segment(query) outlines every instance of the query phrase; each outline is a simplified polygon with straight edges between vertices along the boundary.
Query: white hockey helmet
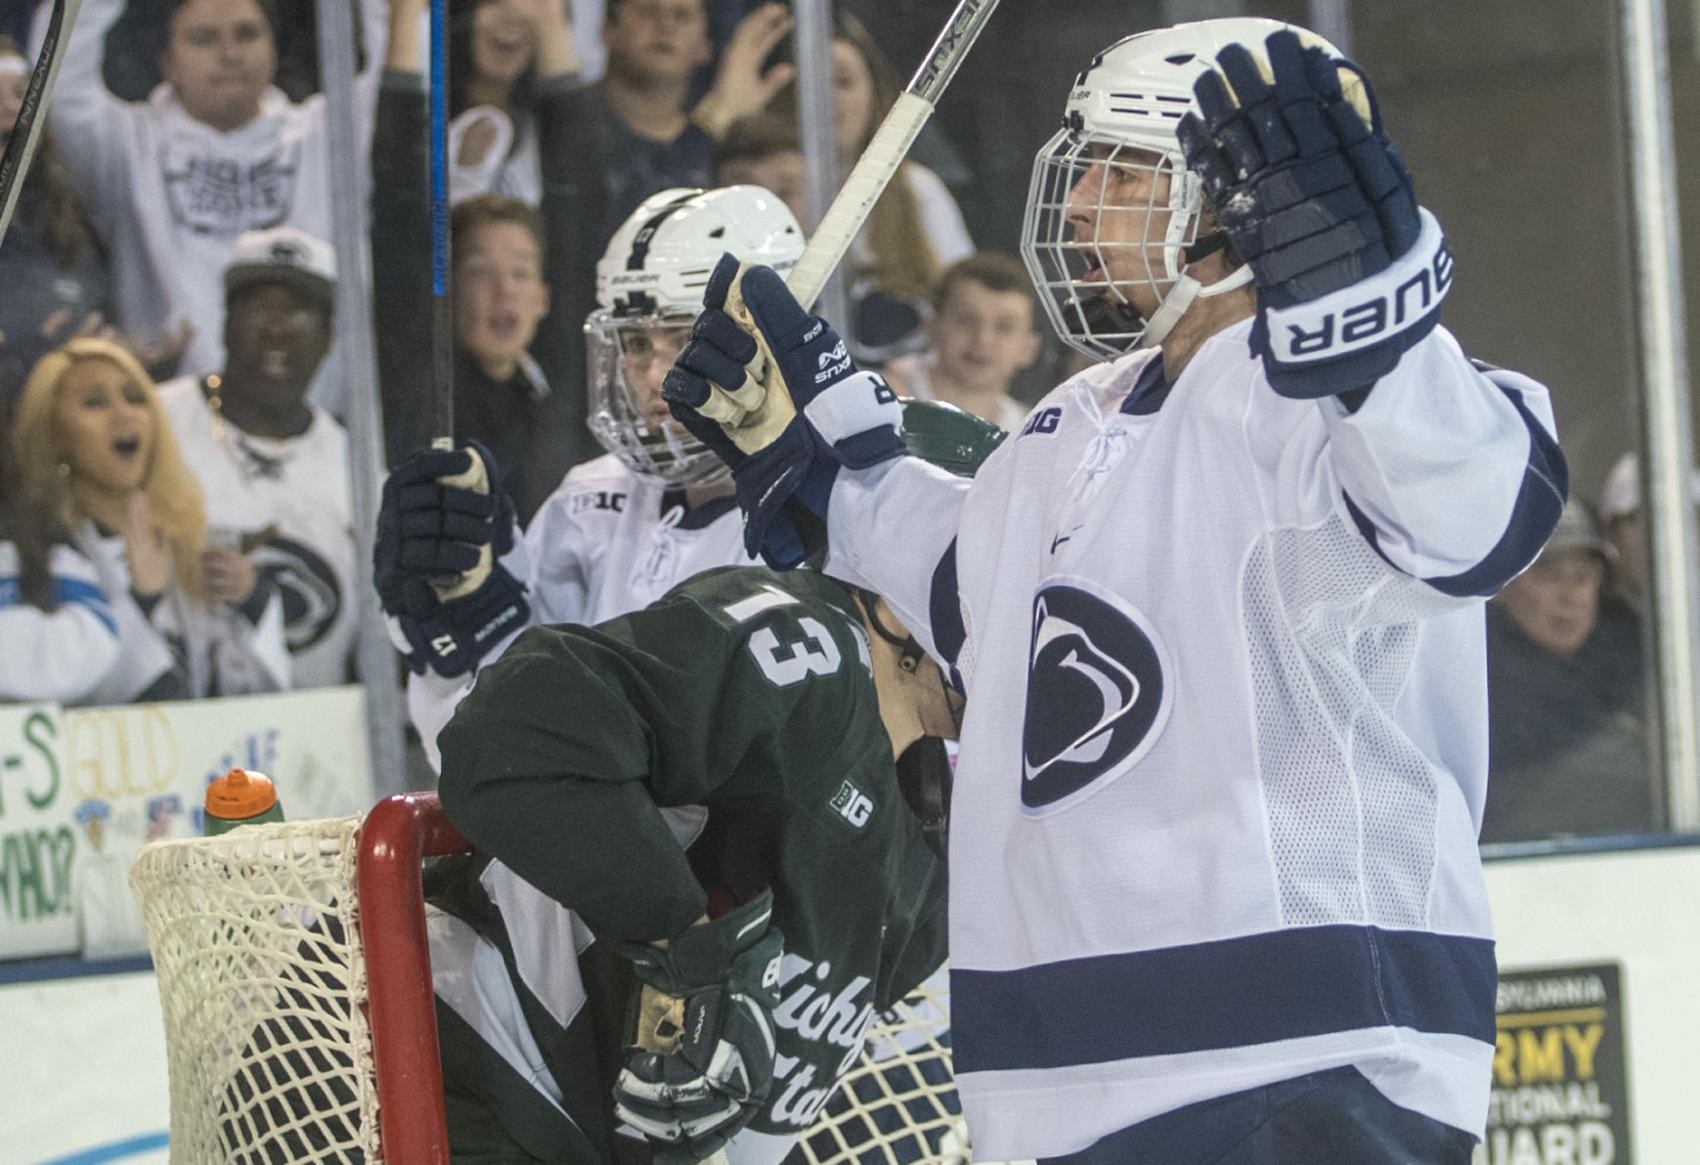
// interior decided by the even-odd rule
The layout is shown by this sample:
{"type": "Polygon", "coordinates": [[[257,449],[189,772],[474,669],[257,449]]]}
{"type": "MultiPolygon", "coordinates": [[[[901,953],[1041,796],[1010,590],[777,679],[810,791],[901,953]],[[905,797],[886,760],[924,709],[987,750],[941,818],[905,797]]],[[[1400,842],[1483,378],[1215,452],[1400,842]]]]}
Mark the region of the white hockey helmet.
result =
{"type": "MultiPolygon", "coordinates": [[[[1027,205],[1022,252],[1046,312],[1062,340],[1095,359],[1113,359],[1137,347],[1158,344],[1193,301],[1246,285],[1252,274],[1245,266],[1207,287],[1186,276],[1185,265],[1220,247],[1226,236],[1199,239],[1199,224],[1206,205],[1199,176],[1187,170],[1176,127],[1185,113],[1199,111],[1192,87],[1230,43],[1245,46],[1269,74],[1265,43],[1269,35],[1285,27],[1337,58],[1341,55],[1327,41],[1303,28],[1268,19],[1233,17],[1187,23],[1127,37],[1099,53],[1076,81],[1066,104],[1062,128],[1036,155],[1027,205]],[[1153,177],[1136,205],[1108,201],[1114,172],[1144,171],[1153,177]],[[1144,227],[1139,238],[1102,238],[1106,210],[1144,227]],[[1148,283],[1158,306],[1147,320],[1126,294],[1129,284],[1148,283]],[[1145,263],[1120,264],[1112,277],[1111,254],[1143,251],[1145,263]],[[1075,210],[1084,209],[1089,224],[1070,224],[1071,198],[1075,210]]],[[[1368,106],[1354,69],[1341,73],[1343,87],[1368,120],[1368,106]]]]}
{"type": "Polygon", "coordinates": [[[687,338],[691,322],[701,310],[703,289],[722,254],[729,251],[746,263],[767,265],[782,273],[793,267],[803,251],[804,233],[782,200],[761,187],[742,185],[709,190],[678,188],[651,195],[629,216],[614,235],[597,266],[597,307],[585,323],[588,370],[588,426],[600,443],[636,473],[674,485],[699,484],[725,472],[720,459],[670,418],[658,419],[660,381],[687,338]]]}

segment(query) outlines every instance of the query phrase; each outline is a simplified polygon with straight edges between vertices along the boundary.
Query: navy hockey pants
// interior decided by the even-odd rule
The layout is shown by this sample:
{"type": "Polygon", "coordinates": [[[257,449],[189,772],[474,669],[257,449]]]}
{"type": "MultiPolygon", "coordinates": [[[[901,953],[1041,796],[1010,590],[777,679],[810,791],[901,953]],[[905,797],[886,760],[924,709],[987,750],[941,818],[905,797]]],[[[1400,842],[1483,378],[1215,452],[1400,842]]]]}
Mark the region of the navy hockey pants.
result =
{"type": "Polygon", "coordinates": [[[1187,1106],[1106,1136],[1078,1153],[1040,1161],[1040,1165],[1470,1165],[1475,1137],[1390,1102],[1356,1068],[1346,1067],[1311,1074],[1187,1106]]]}

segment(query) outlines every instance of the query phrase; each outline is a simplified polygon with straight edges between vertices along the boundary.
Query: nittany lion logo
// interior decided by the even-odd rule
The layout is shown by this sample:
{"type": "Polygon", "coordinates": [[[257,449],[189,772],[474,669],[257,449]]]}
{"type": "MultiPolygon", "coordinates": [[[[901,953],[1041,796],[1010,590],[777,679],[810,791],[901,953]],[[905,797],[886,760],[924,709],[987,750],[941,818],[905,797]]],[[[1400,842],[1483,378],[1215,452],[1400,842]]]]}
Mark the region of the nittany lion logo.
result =
{"type": "Polygon", "coordinates": [[[1035,597],[1024,726],[1021,795],[1024,812],[1036,815],[1074,805],[1130,769],[1158,738],[1168,716],[1172,695],[1168,681],[1165,652],[1141,615],[1126,602],[1085,578],[1057,577],[1046,582],[1035,597]]]}
{"type": "Polygon", "coordinates": [[[254,549],[250,557],[259,572],[273,581],[281,595],[287,647],[294,654],[320,643],[335,625],[343,605],[343,595],[335,572],[328,562],[312,547],[285,536],[273,535],[268,541],[254,549]]]}

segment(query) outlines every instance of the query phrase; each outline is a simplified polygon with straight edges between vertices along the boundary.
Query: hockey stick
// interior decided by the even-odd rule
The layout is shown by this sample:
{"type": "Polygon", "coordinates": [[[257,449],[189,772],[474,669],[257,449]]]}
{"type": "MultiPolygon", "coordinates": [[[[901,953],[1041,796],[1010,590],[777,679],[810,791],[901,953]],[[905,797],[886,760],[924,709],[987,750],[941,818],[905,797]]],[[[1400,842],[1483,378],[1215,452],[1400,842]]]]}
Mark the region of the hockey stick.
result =
{"type": "Polygon", "coordinates": [[[448,55],[447,0],[431,0],[429,26],[429,188],[432,294],[430,324],[431,342],[431,420],[434,449],[453,448],[453,318],[450,287],[449,199],[447,185],[447,143],[448,55]]]}
{"type": "MultiPolygon", "coordinates": [[[[805,309],[811,308],[890,181],[998,4],[999,0],[961,0],[904,91],[900,94],[832,202],[787,279],[787,287],[805,309]]],[[[703,413],[736,430],[754,423],[756,404],[748,401],[725,401],[712,395],[703,413]]],[[[725,310],[753,335],[759,332],[737,286],[728,291],[725,310]]],[[[761,349],[750,367],[752,380],[759,381],[765,374],[767,351],[760,339],[761,349]]],[[[782,413],[766,423],[782,426],[787,418],[782,413]]]]}
{"type": "Polygon", "coordinates": [[[82,0],[55,0],[39,58],[32,71],[17,118],[12,128],[4,154],[0,159],[0,240],[3,240],[22,189],[23,181],[45,129],[45,108],[74,25],[82,0]]]}
{"type": "MultiPolygon", "coordinates": [[[[431,0],[429,26],[429,188],[432,294],[430,324],[431,340],[431,448],[438,450],[454,449],[454,351],[449,190],[448,185],[447,103],[449,90],[447,0],[431,0]]],[[[445,602],[475,592],[490,575],[495,561],[491,546],[480,546],[478,562],[465,573],[431,580],[439,599],[445,602]]],[[[470,466],[466,471],[442,478],[443,484],[483,494],[491,492],[490,469],[477,454],[469,451],[470,466]]]]}
{"type": "Polygon", "coordinates": [[[999,0],[960,0],[931,49],[893,106],[834,199],[786,281],[790,291],[805,308],[811,307],[892,178],[996,7],[999,0]]]}

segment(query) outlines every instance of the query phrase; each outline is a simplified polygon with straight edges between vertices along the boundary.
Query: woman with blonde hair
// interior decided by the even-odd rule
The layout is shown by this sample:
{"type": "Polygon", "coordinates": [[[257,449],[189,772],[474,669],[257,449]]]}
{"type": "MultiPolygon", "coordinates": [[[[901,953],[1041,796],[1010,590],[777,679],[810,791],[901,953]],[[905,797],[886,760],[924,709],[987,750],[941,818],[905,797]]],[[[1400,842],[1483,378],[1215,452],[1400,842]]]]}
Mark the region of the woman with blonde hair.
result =
{"type": "Polygon", "coordinates": [[[86,703],[109,703],[271,691],[288,686],[289,674],[280,601],[236,547],[210,545],[199,488],[178,450],[157,400],[154,383],[129,351],[106,339],[76,339],[43,357],[30,373],[20,398],[11,436],[18,513],[52,524],[93,569],[122,649],[116,663],[85,696],[86,703]]]}

